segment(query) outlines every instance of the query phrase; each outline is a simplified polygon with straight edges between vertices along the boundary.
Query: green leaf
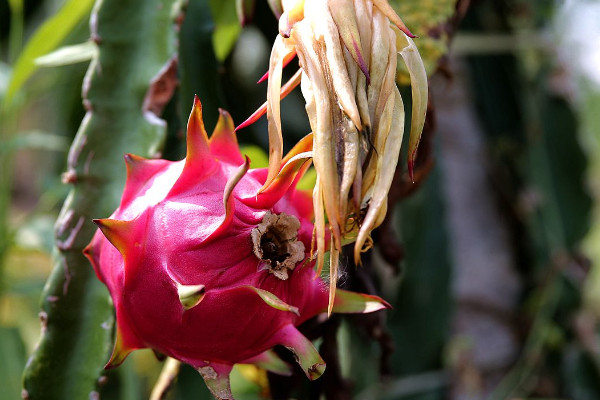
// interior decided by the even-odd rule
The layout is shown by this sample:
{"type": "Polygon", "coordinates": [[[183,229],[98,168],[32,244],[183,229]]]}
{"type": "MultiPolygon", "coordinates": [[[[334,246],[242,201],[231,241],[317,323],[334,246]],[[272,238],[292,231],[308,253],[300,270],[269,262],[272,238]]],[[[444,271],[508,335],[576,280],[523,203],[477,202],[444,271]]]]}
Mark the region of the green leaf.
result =
{"type": "Polygon", "coordinates": [[[20,384],[21,372],[25,362],[25,350],[23,342],[18,329],[16,328],[0,326],[0,354],[2,354],[2,362],[0,362],[0,386],[3,398],[12,399],[16,399],[21,397],[21,389],[20,384]]]}
{"type": "Polygon", "coordinates": [[[23,10],[23,0],[8,0],[9,5],[12,12],[15,13],[21,13],[23,10]]]}
{"type": "Polygon", "coordinates": [[[21,50],[24,28],[24,15],[23,10],[24,0],[9,0],[8,2],[11,14],[10,16],[9,47],[9,60],[13,61],[21,50]]]}
{"type": "Polygon", "coordinates": [[[545,235],[552,249],[563,247],[570,249],[576,248],[589,229],[592,201],[585,185],[585,178],[587,163],[586,155],[581,147],[576,133],[578,129],[577,116],[566,100],[553,96],[543,90],[535,95],[535,104],[540,107],[540,135],[536,136],[529,147],[531,162],[530,175],[545,201],[540,205],[540,215],[543,221],[539,221],[539,232],[546,231],[545,235]],[[547,232],[552,228],[554,232],[547,232]]]}
{"type": "Polygon", "coordinates": [[[33,215],[20,225],[19,226],[15,233],[14,241],[16,245],[23,249],[42,251],[51,254],[54,243],[52,239],[55,215],[33,215]]]}
{"type": "Polygon", "coordinates": [[[213,35],[213,44],[217,60],[224,61],[231,51],[241,31],[241,26],[238,20],[235,1],[210,0],[211,11],[215,22],[215,29],[213,35]]]}
{"type": "Polygon", "coordinates": [[[24,149],[35,149],[51,151],[63,151],[67,149],[67,142],[63,136],[57,135],[52,133],[40,131],[30,131],[18,133],[14,137],[8,140],[0,140],[0,154],[12,152],[24,149]]]}
{"type": "Polygon", "coordinates": [[[58,12],[41,26],[31,38],[17,60],[14,67],[12,77],[7,92],[6,97],[9,101],[36,70],[35,59],[54,50],[67,36],[75,27],[79,23],[88,15],[94,2],[93,0],[68,0],[58,12]]]}
{"type": "Polygon", "coordinates": [[[69,46],[64,46],[50,53],[35,59],[35,65],[42,67],[51,67],[69,65],[89,61],[93,58],[97,51],[97,47],[95,43],[91,41],[88,41],[83,43],[69,46]]]}

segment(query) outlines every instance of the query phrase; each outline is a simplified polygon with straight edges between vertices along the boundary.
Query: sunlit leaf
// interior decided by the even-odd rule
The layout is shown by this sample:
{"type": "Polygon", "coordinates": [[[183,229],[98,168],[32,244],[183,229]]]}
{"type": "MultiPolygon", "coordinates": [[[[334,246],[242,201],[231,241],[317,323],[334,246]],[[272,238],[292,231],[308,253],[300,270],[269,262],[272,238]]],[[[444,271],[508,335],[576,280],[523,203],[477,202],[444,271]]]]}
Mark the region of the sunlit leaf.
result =
{"type": "Polygon", "coordinates": [[[97,47],[91,40],[83,43],[74,45],[61,47],[53,52],[37,58],[34,61],[36,66],[45,67],[51,67],[75,64],[81,62],[90,61],[97,51],[97,47]]]}
{"type": "Polygon", "coordinates": [[[15,13],[22,12],[23,8],[23,0],[8,0],[9,5],[12,12],[15,13]]]}
{"type": "Polygon", "coordinates": [[[215,27],[213,34],[213,44],[217,60],[224,61],[231,51],[241,30],[241,26],[238,20],[235,1],[210,0],[210,5],[215,27]]]}

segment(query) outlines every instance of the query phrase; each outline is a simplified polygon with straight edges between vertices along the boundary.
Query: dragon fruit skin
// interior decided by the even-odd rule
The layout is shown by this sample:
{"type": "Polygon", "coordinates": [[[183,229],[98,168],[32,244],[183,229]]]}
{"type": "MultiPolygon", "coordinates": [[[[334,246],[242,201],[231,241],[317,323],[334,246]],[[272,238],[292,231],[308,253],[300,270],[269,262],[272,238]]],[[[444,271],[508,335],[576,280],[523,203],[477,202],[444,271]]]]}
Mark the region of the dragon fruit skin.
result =
{"type": "MultiPolygon", "coordinates": [[[[311,196],[294,188],[296,183],[309,166],[311,138],[302,141],[290,152],[277,178],[268,187],[263,187],[268,169],[249,169],[249,160],[241,155],[233,129],[233,123],[228,113],[221,111],[219,121],[210,140],[204,130],[201,104],[196,97],[189,121],[187,157],[183,161],[149,160],[126,154],[127,179],[120,206],[108,219],[94,220],[100,228],[85,251],[99,278],[108,288],[116,310],[117,336],[114,351],[107,367],[118,366],[132,350],[148,347],[198,368],[216,398],[229,398],[228,374],[234,363],[254,363],[281,373],[288,372],[269,350],[276,345],[284,345],[293,352],[309,378],[314,379],[324,371],[324,364],[313,345],[295,328],[302,322],[326,310],[328,305],[328,291],[322,280],[317,278],[309,255],[313,230],[311,196]],[[259,259],[256,249],[265,243],[252,237],[262,238],[265,230],[276,236],[287,229],[289,234],[281,240],[293,254],[279,254],[277,260],[284,262],[292,256],[301,261],[277,271],[278,262],[259,259]],[[265,221],[275,221],[269,228],[265,221]]],[[[387,303],[375,296],[344,292],[334,307],[334,312],[369,312],[388,307],[387,303]]]]}

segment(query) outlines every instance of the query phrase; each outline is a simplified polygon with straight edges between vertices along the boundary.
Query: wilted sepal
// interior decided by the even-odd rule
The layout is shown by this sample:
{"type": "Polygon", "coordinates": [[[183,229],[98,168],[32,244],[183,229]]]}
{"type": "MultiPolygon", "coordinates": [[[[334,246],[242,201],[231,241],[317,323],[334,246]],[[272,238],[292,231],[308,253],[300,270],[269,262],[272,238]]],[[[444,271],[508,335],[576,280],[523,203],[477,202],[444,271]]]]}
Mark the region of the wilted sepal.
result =
{"type": "Polygon", "coordinates": [[[185,310],[188,310],[196,306],[201,302],[204,297],[206,293],[206,287],[200,284],[198,285],[185,285],[177,284],[177,290],[180,302],[185,310]]]}
{"type": "Polygon", "coordinates": [[[365,76],[368,85],[370,82],[370,76],[367,63],[366,63],[362,54],[362,47],[354,4],[354,0],[328,0],[329,9],[339,31],[340,37],[346,48],[365,76]]]}
{"type": "Polygon", "coordinates": [[[274,294],[266,290],[257,288],[252,286],[244,286],[241,287],[250,290],[257,294],[267,305],[278,310],[290,312],[298,316],[300,315],[298,308],[290,305],[286,303],[280,299],[274,294]]]}
{"type": "Polygon", "coordinates": [[[392,308],[390,304],[381,298],[377,296],[364,294],[338,289],[337,290],[332,310],[335,313],[368,313],[377,311],[388,308],[392,308]]]}
{"type": "Polygon", "coordinates": [[[391,127],[383,150],[383,154],[378,155],[376,173],[372,187],[372,195],[370,199],[369,207],[358,233],[354,248],[354,253],[355,263],[358,265],[360,261],[360,255],[363,250],[364,243],[370,243],[370,233],[381,221],[381,213],[387,211],[387,198],[393,179],[397,164],[404,131],[404,107],[400,93],[396,87],[391,95],[396,97],[390,99],[390,103],[393,107],[391,127]]]}
{"type": "Polygon", "coordinates": [[[398,51],[405,63],[409,72],[411,83],[412,103],[411,126],[409,139],[408,160],[408,170],[411,179],[413,179],[414,164],[427,112],[428,94],[428,82],[425,68],[423,61],[413,40],[402,33],[397,31],[396,40],[398,51]]]}
{"type": "Polygon", "coordinates": [[[268,186],[264,186],[257,195],[241,199],[246,205],[257,208],[269,209],[277,203],[297,180],[297,178],[303,175],[310,165],[312,156],[312,152],[306,152],[297,155],[284,165],[277,176],[268,186]]]}
{"type": "Polygon", "coordinates": [[[293,370],[291,365],[282,360],[273,350],[268,350],[255,357],[242,361],[240,364],[252,364],[258,366],[258,367],[268,371],[279,375],[288,376],[292,375],[293,370]]]}
{"type": "Polygon", "coordinates": [[[268,131],[269,137],[269,161],[268,176],[264,186],[268,186],[276,176],[280,169],[283,155],[283,143],[280,113],[280,99],[282,72],[284,58],[292,52],[291,48],[286,45],[279,34],[276,39],[271,52],[269,64],[269,73],[267,103],[268,131]]]}
{"type": "Polygon", "coordinates": [[[212,394],[217,400],[234,400],[234,398],[231,391],[229,375],[233,366],[221,364],[210,363],[196,369],[201,375],[212,394]]]}
{"type": "Polygon", "coordinates": [[[283,327],[276,335],[279,343],[289,349],[294,355],[298,363],[304,371],[307,377],[311,380],[319,378],[325,370],[325,363],[312,343],[295,328],[292,324],[283,327]]]}
{"type": "Polygon", "coordinates": [[[408,36],[412,38],[416,37],[406,26],[397,14],[393,8],[389,5],[388,0],[372,0],[374,5],[400,30],[408,36]]]}

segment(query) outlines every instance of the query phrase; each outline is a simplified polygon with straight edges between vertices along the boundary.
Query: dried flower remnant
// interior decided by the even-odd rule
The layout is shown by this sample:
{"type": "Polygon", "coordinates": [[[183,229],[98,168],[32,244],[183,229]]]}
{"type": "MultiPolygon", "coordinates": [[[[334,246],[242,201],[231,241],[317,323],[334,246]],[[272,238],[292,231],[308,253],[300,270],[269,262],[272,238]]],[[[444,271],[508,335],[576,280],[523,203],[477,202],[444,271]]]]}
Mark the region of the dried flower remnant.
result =
{"type": "Polygon", "coordinates": [[[297,241],[297,234],[300,228],[300,222],[296,217],[283,213],[276,215],[268,210],[262,221],[251,233],[254,254],[262,261],[264,269],[271,273],[279,279],[284,280],[288,279],[289,271],[293,271],[297,263],[304,260],[305,256],[305,247],[302,241],[297,241]]]}
{"type": "Polygon", "coordinates": [[[279,33],[272,48],[268,76],[267,102],[244,125],[267,113],[270,145],[269,173],[265,185],[272,181],[281,167],[283,147],[279,99],[300,83],[313,135],[313,160],[317,175],[317,182],[313,193],[317,270],[321,272],[324,262],[324,253],[330,249],[330,311],[333,304],[337,280],[339,254],[343,244],[355,241],[354,254],[355,262],[360,263],[360,253],[371,247],[370,232],[382,223],[387,211],[387,197],[398,160],[404,130],[405,114],[402,98],[396,86],[397,54],[402,57],[410,74],[412,87],[412,109],[408,156],[408,168],[411,175],[427,107],[427,79],[423,63],[409,31],[386,0],[283,0],[279,27],[279,33]],[[296,75],[282,87],[282,69],[295,54],[299,59],[301,78],[296,75]]]}

